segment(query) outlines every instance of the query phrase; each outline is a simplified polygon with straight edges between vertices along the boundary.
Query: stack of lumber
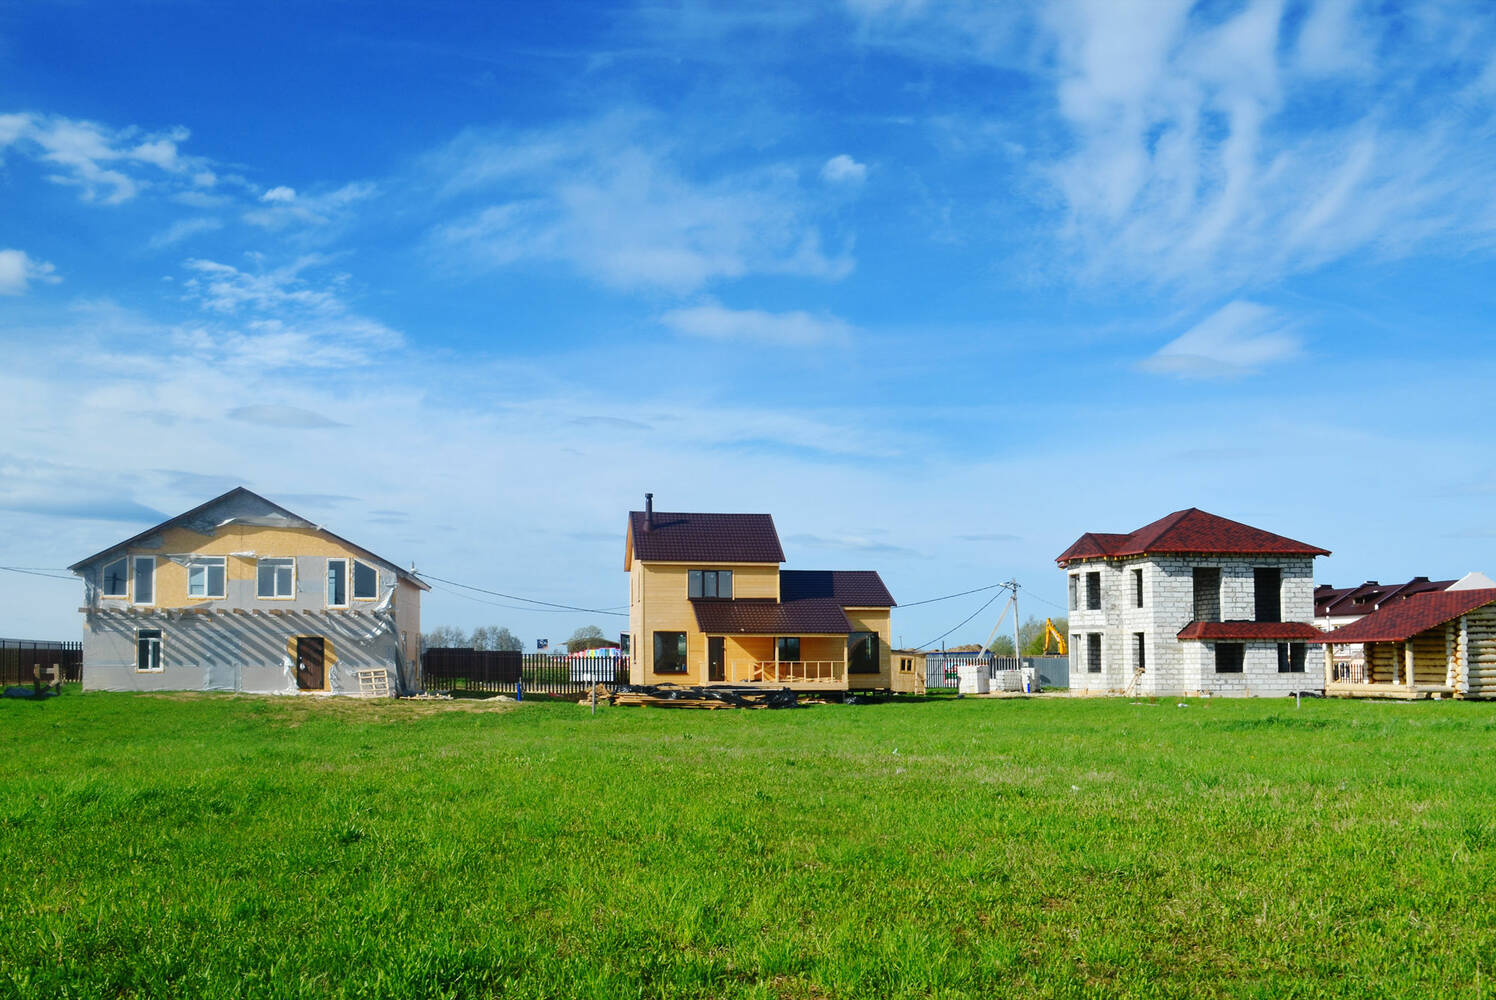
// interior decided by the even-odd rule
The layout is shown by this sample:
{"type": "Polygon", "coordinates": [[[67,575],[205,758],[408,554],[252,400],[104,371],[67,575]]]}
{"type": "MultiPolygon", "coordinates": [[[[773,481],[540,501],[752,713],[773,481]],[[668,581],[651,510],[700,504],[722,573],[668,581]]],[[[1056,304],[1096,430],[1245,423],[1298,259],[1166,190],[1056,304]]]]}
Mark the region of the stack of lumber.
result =
{"type": "Polygon", "coordinates": [[[694,708],[698,709],[747,708],[753,709],[795,707],[796,695],[791,689],[756,689],[713,687],[681,687],[673,685],[654,686],[622,686],[609,696],[609,704],[627,706],[648,706],[666,708],[694,708]]]}

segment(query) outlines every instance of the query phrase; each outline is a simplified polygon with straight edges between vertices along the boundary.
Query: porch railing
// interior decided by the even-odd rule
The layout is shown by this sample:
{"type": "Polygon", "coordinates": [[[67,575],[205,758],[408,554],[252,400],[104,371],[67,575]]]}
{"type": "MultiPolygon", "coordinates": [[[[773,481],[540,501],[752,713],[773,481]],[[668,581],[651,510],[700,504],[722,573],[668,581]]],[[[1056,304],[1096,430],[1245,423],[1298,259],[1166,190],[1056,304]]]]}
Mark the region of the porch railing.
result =
{"type": "Polygon", "coordinates": [[[840,683],[845,675],[845,662],[838,660],[811,660],[781,661],[768,660],[764,661],[735,661],[731,664],[730,679],[735,683],[760,683],[783,684],[808,683],[840,683]]]}

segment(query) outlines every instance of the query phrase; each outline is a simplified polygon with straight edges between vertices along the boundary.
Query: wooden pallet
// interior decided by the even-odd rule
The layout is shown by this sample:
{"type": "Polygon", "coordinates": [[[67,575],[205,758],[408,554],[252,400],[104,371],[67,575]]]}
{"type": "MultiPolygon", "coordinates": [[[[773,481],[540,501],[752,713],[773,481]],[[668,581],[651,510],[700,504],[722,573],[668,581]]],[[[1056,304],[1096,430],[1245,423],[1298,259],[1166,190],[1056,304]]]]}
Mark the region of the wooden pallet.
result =
{"type": "Polygon", "coordinates": [[[358,696],[363,697],[391,697],[391,690],[389,674],[385,669],[379,668],[359,669],[356,673],[358,685],[358,696]]]}

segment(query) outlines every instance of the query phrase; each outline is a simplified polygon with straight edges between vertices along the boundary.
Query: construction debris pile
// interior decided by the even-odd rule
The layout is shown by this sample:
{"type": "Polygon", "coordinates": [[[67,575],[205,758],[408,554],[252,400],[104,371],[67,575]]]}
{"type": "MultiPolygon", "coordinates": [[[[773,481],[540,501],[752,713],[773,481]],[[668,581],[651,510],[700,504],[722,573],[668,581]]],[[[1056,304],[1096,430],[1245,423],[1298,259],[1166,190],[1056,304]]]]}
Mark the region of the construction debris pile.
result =
{"type": "Polygon", "coordinates": [[[722,687],[685,687],[666,684],[657,686],[621,686],[609,693],[600,684],[596,694],[600,702],[606,697],[607,703],[613,705],[711,709],[734,708],[794,708],[797,703],[796,693],[789,688],[771,689],[722,687]]]}

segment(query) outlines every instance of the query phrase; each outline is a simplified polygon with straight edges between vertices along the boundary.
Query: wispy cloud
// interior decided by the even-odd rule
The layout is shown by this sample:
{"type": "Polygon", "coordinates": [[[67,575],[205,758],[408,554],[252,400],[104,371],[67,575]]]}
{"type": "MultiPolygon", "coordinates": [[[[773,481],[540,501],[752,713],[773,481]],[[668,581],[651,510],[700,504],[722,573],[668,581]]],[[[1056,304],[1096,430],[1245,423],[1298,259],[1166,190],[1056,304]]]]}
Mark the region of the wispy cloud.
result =
{"type": "Polygon", "coordinates": [[[204,158],[182,154],[180,147],[190,134],[181,126],[160,132],[147,132],[136,127],[116,128],[92,122],[51,115],[17,113],[0,115],[0,155],[10,147],[32,157],[53,171],[47,178],[52,182],[77,187],[83,200],[114,206],[134,198],[141,190],[156,183],[169,182],[174,186],[210,186],[218,180],[204,158]]]}
{"type": "Polygon", "coordinates": [[[1165,346],[1141,364],[1145,370],[1189,378],[1235,377],[1254,373],[1269,365],[1294,358],[1302,352],[1302,342],[1292,331],[1294,326],[1279,311],[1253,302],[1238,300],[1226,305],[1165,346]]]}
{"type": "Polygon", "coordinates": [[[668,328],[682,335],[705,339],[793,347],[806,347],[831,344],[844,345],[851,342],[853,328],[843,320],[829,315],[814,315],[804,311],[776,313],[750,309],[734,310],[715,303],[670,310],[661,316],[661,322],[668,328]]]}
{"type": "Polygon", "coordinates": [[[55,273],[55,268],[51,263],[37,260],[31,257],[24,251],[16,249],[2,249],[0,253],[0,295],[17,295],[24,294],[33,282],[55,283],[61,280],[55,273]]]}
{"type": "Polygon", "coordinates": [[[428,166],[453,204],[474,206],[432,230],[433,242],[468,261],[495,268],[532,260],[564,262],[589,278],[616,288],[691,292],[712,281],[756,274],[784,274],[832,280],[848,275],[854,266],[849,251],[827,251],[814,217],[816,210],[793,166],[774,164],[701,174],[691,169],[681,143],[664,123],[645,115],[613,115],[596,121],[525,134],[469,132],[428,160],[428,166]]]}
{"type": "Polygon", "coordinates": [[[255,404],[231,408],[225,415],[230,419],[268,427],[308,429],[339,428],[347,425],[312,410],[284,404],[255,404]]]}
{"type": "Polygon", "coordinates": [[[357,205],[376,196],[379,188],[371,182],[362,181],[350,183],[322,192],[309,194],[299,193],[287,186],[273,187],[259,196],[259,204],[243,213],[245,220],[256,226],[271,230],[280,230],[295,226],[319,227],[347,219],[357,205]]]}
{"type": "Polygon", "coordinates": [[[150,239],[149,245],[153,250],[169,247],[203,234],[220,230],[223,225],[221,220],[211,217],[194,217],[176,221],[150,239]]]}

